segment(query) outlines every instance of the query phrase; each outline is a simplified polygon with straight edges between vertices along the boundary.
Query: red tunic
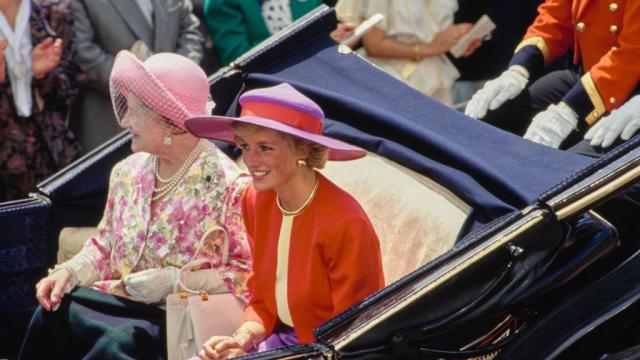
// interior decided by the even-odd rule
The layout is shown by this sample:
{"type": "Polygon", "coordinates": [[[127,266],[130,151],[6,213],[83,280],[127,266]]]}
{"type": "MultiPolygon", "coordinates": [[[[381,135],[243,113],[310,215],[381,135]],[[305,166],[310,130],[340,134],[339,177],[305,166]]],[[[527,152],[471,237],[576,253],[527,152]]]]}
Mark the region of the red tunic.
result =
{"type": "Polygon", "coordinates": [[[560,57],[570,49],[574,51],[574,63],[581,63],[585,72],[592,79],[595,89],[586,88],[597,113],[592,115],[596,119],[603,115],[603,110],[611,111],[624,103],[638,84],[640,77],[640,1],[630,0],[548,0],[539,7],[539,15],[524,36],[523,44],[534,38],[543,38],[547,50],[542,52],[547,64],[560,57]]]}
{"type": "MultiPolygon", "coordinates": [[[[289,308],[297,336],[301,343],[313,342],[314,338],[312,331],[315,327],[337,315],[384,286],[384,280],[379,242],[373,227],[364,211],[354,198],[319,174],[319,184],[315,197],[306,209],[296,216],[293,221],[289,254],[287,293],[289,308]]],[[[257,192],[251,185],[245,193],[243,201],[243,214],[253,252],[253,271],[248,281],[252,296],[245,310],[244,320],[256,321],[264,326],[268,334],[273,332],[278,322],[275,295],[278,239],[282,216],[276,204],[276,194],[272,191],[257,192]]]]}

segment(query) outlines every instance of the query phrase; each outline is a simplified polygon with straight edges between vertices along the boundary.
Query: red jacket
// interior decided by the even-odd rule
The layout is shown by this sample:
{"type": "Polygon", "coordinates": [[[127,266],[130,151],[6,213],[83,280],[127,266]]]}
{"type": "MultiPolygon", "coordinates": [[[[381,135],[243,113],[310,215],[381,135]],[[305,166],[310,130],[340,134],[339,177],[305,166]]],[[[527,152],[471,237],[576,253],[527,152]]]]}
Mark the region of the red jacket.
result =
{"type": "MultiPolygon", "coordinates": [[[[374,230],[367,216],[355,199],[319,174],[320,181],[315,197],[309,206],[293,220],[289,257],[288,280],[288,304],[296,333],[301,344],[314,341],[313,328],[334,317],[384,286],[384,281],[379,242],[374,230]]],[[[245,193],[243,201],[243,214],[253,251],[253,271],[248,281],[252,296],[245,310],[244,320],[251,320],[263,324],[268,334],[273,332],[277,324],[277,315],[275,297],[275,282],[277,259],[277,245],[282,216],[276,205],[276,194],[272,191],[258,192],[251,185],[245,193]]]]}
{"type": "Polygon", "coordinates": [[[585,72],[580,85],[584,87],[593,110],[589,114],[593,123],[606,111],[611,111],[624,103],[638,84],[640,77],[640,1],[632,0],[547,0],[539,8],[539,14],[528,30],[516,52],[525,45],[535,44],[541,51],[547,65],[571,49],[575,52],[573,60],[575,64],[581,63],[585,72]],[[540,39],[544,41],[535,43],[540,39]]]}

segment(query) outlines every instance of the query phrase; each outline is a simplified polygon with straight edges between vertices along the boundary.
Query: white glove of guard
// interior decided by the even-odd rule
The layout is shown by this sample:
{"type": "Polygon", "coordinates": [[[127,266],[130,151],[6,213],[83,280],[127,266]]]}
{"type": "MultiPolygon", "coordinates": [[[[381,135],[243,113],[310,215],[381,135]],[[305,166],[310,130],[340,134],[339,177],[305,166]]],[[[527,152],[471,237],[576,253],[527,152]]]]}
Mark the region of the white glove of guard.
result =
{"type": "Polygon", "coordinates": [[[529,72],[523,67],[518,65],[514,65],[505,71],[497,78],[489,81],[479,90],[473,95],[466,107],[465,114],[473,118],[482,119],[486,114],[488,110],[494,110],[501,106],[506,101],[514,98],[521,93],[528,83],[529,79],[529,72]]]}
{"type": "Polygon", "coordinates": [[[556,105],[552,104],[546,110],[539,113],[534,117],[524,136],[524,138],[540,144],[555,148],[558,148],[563,141],[567,138],[572,131],[577,129],[578,115],[567,105],[563,101],[556,105]]]}
{"type": "Polygon", "coordinates": [[[636,95],[619,108],[611,112],[611,114],[603,118],[590,128],[583,138],[590,141],[591,146],[600,146],[604,148],[609,147],[619,135],[622,140],[629,140],[640,127],[640,95],[636,95]]]}
{"type": "Polygon", "coordinates": [[[159,269],[149,269],[126,275],[123,279],[124,286],[126,291],[134,300],[145,303],[150,304],[158,303],[164,301],[169,294],[177,292],[180,269],[173,267],[167,267],[159,269]]]}

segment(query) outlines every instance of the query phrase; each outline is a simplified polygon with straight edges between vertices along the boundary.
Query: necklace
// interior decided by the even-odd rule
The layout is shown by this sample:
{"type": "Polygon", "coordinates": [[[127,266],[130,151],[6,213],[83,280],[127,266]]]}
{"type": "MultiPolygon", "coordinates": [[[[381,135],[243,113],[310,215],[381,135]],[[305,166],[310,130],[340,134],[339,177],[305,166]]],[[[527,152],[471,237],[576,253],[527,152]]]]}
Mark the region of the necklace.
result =
{"type": "Polygon", "coordinates": [[[178,183],[183,178],[204,149],[204,141],[200,140],[198,143],[189,154],[181,166],[171,178],[167,179],[161,178],[159,174],[159,162],[157,157],[154,157],[154,171],[158,186],[153,190],[152,201],[155,201],[164,197],[176,189],[178,183]]]}
{"type": "Polygon", "coordinates": [[[319,180],[317,178],[313,189],[309,196],[305,201],[298,209],[291,211],[285,210],[282,205],[279,197],[276,198],[276,202],[279,209],[285,217],[286,216],[294,216],[300,213],[310,204],[314,197],[316,193],[319,184],[319,180]]]}

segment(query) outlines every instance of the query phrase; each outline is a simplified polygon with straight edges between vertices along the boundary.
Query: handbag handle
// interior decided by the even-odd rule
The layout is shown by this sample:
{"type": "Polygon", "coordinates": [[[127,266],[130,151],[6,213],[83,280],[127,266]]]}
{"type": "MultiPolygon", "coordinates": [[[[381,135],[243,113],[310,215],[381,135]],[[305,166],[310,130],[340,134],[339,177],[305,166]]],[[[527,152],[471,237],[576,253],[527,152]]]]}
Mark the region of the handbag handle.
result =
{"type": "Polygon", "coordinates": [[[223,234],[223,241],[222,252],[221,265],[227,265],[228,261],[229,243],[228,234],[225,228],[220,226],[216,226],[204,233],[199,242],[196,251],[190,260],[193,261],[197,257],[204,246],[204,244],[208,236],[214,232],[220,230],[223,234]]]}
{"type": "Polygon", "coordinates": [[[221,265],[227,265],[228,261],[229,243],[227,230],[220,226],[216,226],[205,233],[201,238],[198,244],[198,248],[192,257],[191,261],[181,267],[178,277],[178,283],[181,289],[193,294],[199,294],[203,296],[203,300],[205,300],[206,292],[202,290],[193,290],[184,285],[182,279],[185,272],[198,268],[204,264],[209,264],[211,268],[215,268],[213,262],[209,259],[205,258],[195,259],[203,247],[206,240],[209,235],[218,230],[222,231],[223,237],[223,242],[221,258],[221,265]]]}

